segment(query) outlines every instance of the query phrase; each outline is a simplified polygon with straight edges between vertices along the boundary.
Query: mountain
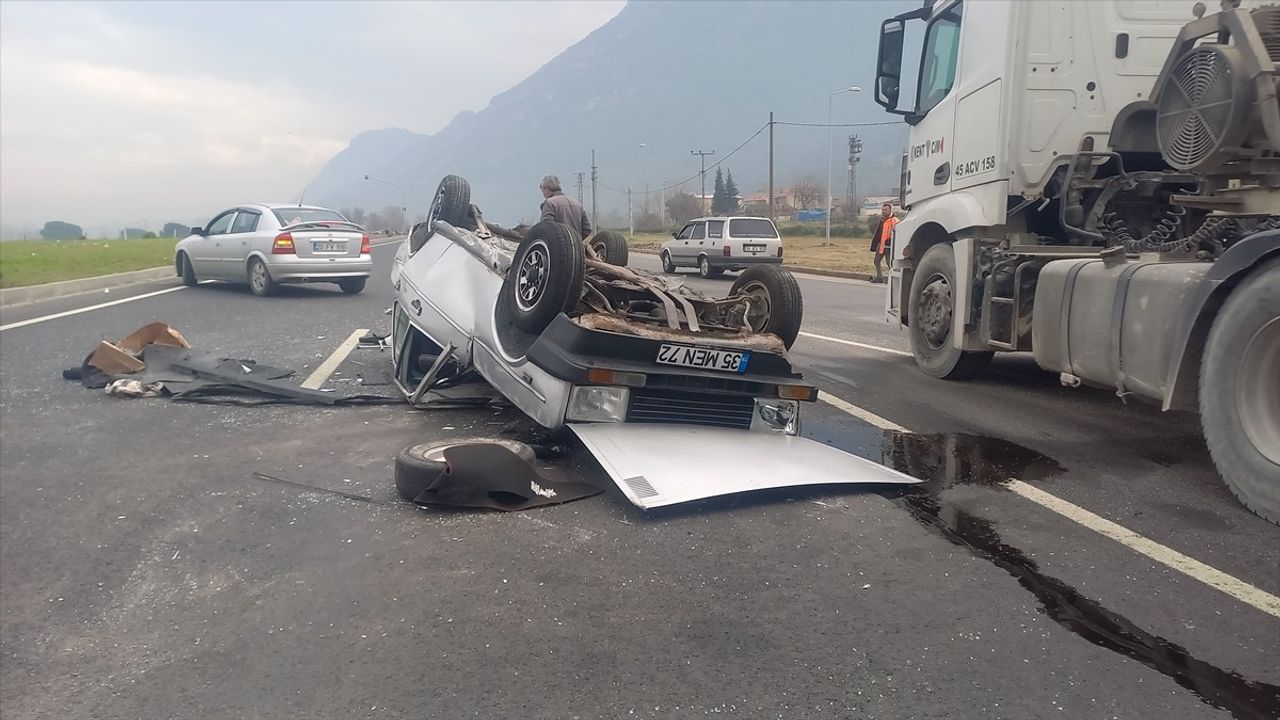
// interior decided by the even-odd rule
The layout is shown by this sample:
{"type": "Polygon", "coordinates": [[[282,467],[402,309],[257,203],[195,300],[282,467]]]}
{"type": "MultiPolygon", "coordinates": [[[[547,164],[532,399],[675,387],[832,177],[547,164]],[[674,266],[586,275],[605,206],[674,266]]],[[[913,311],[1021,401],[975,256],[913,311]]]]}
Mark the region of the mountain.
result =
{"type": "MultiPolygon", "coordinates": [[[[362,133],[326,165],[306,190],[307,200],[337,207],[356,205],[373,208],[400,202],[399,192],[388,185],[363,181],[365,174],[405,187],[411,216],[425,211],[441,176],[451,173],[465,176],[472,184],[472,199],[490,218],[508,225],[535,217],[541,198],[536,185],[544,174],[559,174],[569,195],[576,193],[574,171],[589,171],[593,147],[599,171],[599,211],[625,208],[628,183],[638,191],[680,181],[696,175],[700,166],[690,150],[715,150],[707,166],[722,160],[745,195],[767,187],[768,139],[766,130],[726,161],[724,156],[765,126],[772,110],[778,122],[825,123],[830,92],[855,84],[866,91],[834,97],[835,122],[884,122],[892,120],[871,98],[880,21],[919,3],[868,1],[857,2],[632,2],[611,20],[477,112],[461,112],[446,127],[429,136],[393,128],[362,133]]],[[[834,195],[844,196],[845,143],[851,131],[863,137],[864,150],[859,168],[859,196],[885,194],[896,185],[906,126],[835,128],[834,195]]],[[[827,128],[777,125],[775,129],[775,184],[780,187],[808,176],[825,183],[827,168],[827,128]]],[[[419,92],[431,93],[432,77],[414,78],[419,92]]],[[[463,56],[455,66],[440,68],[439,73],[467,73],[463,56]]],[[[682,191],[699,192],[698,179],[681,186],[682,191]]]]}

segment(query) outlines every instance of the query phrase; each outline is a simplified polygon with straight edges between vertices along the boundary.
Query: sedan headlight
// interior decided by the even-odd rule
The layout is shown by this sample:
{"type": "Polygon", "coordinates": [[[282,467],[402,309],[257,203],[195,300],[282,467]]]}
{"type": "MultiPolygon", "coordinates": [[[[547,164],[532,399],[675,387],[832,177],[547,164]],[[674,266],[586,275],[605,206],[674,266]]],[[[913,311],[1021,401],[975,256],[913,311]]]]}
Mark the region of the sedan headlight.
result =
{"type": "Polygon", "coordinates": [[[582,422],[623,422],[626,417],[629,401],[629,389],[625,387],[595,386],[575,386],[571,392],[566,413],[566,420],[582,422]]]}
{"type": "Polygon", "coordinates": [[[751,426],[751,430],[763,430],[782,433],[789,435],[797,435],[799,428],[799,403],[795,401],[769,398],[756,398],[751,426]]]}

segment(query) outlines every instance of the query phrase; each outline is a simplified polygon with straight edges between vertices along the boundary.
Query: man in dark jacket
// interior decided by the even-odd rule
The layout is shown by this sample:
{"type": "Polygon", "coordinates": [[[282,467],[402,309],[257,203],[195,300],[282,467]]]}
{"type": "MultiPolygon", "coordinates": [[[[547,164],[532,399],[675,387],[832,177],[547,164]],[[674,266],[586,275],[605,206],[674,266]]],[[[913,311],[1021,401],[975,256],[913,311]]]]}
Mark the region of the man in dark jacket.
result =
{"type": "Polygon", "coordinates": [[[881,266],[885,254],[889,249],[893,230],[899,220],[894,214],[892,204],[887,202],[882,205],[880,218],[872,234],[870,248],[874,255],[874,263],[876,274],[870,282],[881,283],[885,282],[881,266]]]}
{"type": "Polygon", "coordinates": [[[578,235],[579,239],[585,239],[590,235],[592,228],[583,208],[577,200],[564,194],[559,178],[553,175],[547,175],[542,178],[540,188],[545,199],[541,206],[541,221],[550,220],[564,224],[573,229],[578,235]]]}

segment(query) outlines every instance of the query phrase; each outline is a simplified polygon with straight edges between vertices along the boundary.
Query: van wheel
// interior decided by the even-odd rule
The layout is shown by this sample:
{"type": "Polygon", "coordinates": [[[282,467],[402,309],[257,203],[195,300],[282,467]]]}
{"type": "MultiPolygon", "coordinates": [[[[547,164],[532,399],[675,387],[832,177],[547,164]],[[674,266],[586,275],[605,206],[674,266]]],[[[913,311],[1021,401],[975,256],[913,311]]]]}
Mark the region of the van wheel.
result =
{"type": "Polygon", "coordinates": [[[912,350],[918,367],[929,376],[946,379],[962,379],[972,377],[984,371],[994,354],[988,351],[963,351],[954,347],[951,336],[956,282],[954,256],[951,244],[941,243],[931,247],[926,251],[914,273],[909,300],[908,317],[912,350]]]}
{"type": "Polygon", "coordinates": [[[255,257],[250,260],[248,267],[248,281],[251,292],[258,296],[269,296],[275,294],[279,285],[272,279],[266,265],[260,258],[255,257]]]}
{"type": "Polygon", "coordinates": [[[676,266],[669,252],[665,250],[660,254],[663,272],[667,274],[676,274],[676,266]]]}
{"type": "Polygon", "coordinates": [[[182,281],[185,286],[194,286],[198,284],[198,280],[193,267],[186,252],[178,254],[182,281]]]}
{"type": "Polygon", "coordinates": [[[605,230],[598,232],[590,238],[589,244],[603,262],[618,266],[627,266],[629,259],[629,248],[625,237],[618,232],[605,230]]]}
{"type": "Polygon", "coordinates": [[[1280,363],[1280,261],[1272,261],[1246,279],[1232,291],[1214,319],[1205,347],[1199,390],[1199,400],[1203,433],[1214,464],[1231,492],[1252,512],[1273,523],[1280,524],[1280,374],[1276,373],[1280,363]]]}
{"type": "Polygon", "coordinates": [[[508,303],[515,325],[523,331],[536,334],[541,332],[561,313],[573,311],[581,300],[586,268],[586,259],[575,233],[568,226],[551,221],[543,221],[533,226],[521,242],[504,281],[499,302],[508,303]]]}
{"type": "Polygon", "coordinates": [[[790,272],[777,265],[763,265],[750,268],[736,279],[728,296],[748,296],[753,299],[746,320],[752,330],[777,335],[789,350],[794,343],[801,328],[803,314],[803,299],[798,283],[790,272]]]}
{"type": "Polygon", "coordinates": [[[724,268],[714,267],[709,263],[709,258],[705,255],[699,256],[699,265],[698,263],[699,275],[703,278],[711,278],[721,276],[724,272],[724,268]]]}

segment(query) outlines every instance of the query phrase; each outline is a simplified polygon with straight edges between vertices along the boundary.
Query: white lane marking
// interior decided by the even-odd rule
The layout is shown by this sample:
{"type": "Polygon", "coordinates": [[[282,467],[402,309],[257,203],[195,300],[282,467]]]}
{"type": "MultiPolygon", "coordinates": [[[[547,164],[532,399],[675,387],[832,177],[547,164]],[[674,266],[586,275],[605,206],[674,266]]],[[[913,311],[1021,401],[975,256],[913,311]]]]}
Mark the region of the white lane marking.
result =
{"type": "MultiPolygon", "coordinates": [[[[182,285],[151,292],[85,307],[33,318],[0,326],[0,332],[13,329],[105,308],[187,289],[188,286],[182,285]]],[[[214,281],[201,281],[201,284],[214,281]]]]}
{"type": "Polygon", "coordinates": [[[361,337],[368,333],[368,329],[355,329],[347,339],[343,341],[327,359],[302,383],[301,387],[314,390],[320,388],[332,373],[358,344],[361,337]]]}
{"type": "MultiPolygon", "coordinates": [[[[1016,479],[1011,478],[1003,485],[1016,494],[1076,523],[1118,542],[1132,550],[1272,616],[1280,618],[1280,598],[1257,587],[1161,544],[1056,496],[1016,479]]],[[[819,392],[819,400],[882,429],[910,432],[907,429],[860,407],[824,392],[819,392]]]]}
{"type": "Polygon", "coordinates": [[[906,351],[874,345],[801,331],[799,335],[804,337],[861,348],[891,354],[910,357],[912,354],[906,351]]]}
{"type": "Polygon", "coordinates": [[[1280,618],[1280,598],[1208,565],[1153,541],[1118,524],[1024,482],[1011,478],[1004,486],[1017,494],[1096,532],[1119,542],[1133,550],[1273,616],[1280,618]]]}
{"type": "Polygon", "coordinates": [[[404,238],[399,239],[390,241],[371,245],[372,248],[377,248],[386,246],[395,245],[402,243],[404,238]]]}
{"type": "Polygon", "coordinates": [[[825,392],[820,391],[818,399],[846,413],[883,429],[901,432],[910,432],[904,427],[899,425],[865,409],[825,392]]]}

